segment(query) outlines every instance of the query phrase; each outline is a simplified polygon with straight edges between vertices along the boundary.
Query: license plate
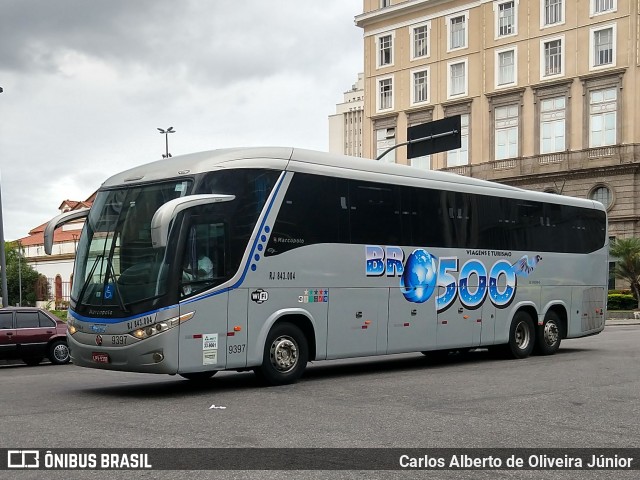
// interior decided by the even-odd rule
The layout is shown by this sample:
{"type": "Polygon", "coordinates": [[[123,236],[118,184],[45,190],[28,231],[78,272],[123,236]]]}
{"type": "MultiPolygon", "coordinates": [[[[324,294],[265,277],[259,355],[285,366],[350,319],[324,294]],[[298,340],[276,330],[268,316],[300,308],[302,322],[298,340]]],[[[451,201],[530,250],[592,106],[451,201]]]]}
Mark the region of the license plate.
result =
{"type": "Polygon", "coordinates": [[[109,363],[110,361],[108,353],[92,352],[92,360],[97,363],[109,363]]]}

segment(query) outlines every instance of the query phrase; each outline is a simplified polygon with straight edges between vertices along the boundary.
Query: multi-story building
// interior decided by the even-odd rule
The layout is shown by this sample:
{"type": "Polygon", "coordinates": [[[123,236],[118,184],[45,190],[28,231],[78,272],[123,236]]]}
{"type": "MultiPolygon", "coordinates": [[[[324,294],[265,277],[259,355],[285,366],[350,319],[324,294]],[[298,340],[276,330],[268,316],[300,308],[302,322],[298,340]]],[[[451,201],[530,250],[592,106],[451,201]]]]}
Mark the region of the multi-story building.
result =
{"type": "Polygon", "coordinates": [[[344,99],[342,103],[336,105],[336,114],[329,116],[329,149],[330,153],[344,154],[359,157],[363,157],[363,131],[364,109],[364,74],[359,72],[357,81],[352,88],[344,93],[344,99]]]}
{"type": "MultiPolygon", "coordinates": [[[[532,189],[595,199],[606,205],[610,215],[610,236],[640,236],[640,115],[640,66],[639,1],[613,0],[364,0],[364,11],[354,19],[363,30],[365,47],[363,157],[374,158],[389,146],[406,141],[407,126],[458,114],[462,115],[462,148],[409,161],[418,167],[444,170],[532,189]]],[[[382,160],[407,163],[406,148],[402,147],[382,160]]]]}

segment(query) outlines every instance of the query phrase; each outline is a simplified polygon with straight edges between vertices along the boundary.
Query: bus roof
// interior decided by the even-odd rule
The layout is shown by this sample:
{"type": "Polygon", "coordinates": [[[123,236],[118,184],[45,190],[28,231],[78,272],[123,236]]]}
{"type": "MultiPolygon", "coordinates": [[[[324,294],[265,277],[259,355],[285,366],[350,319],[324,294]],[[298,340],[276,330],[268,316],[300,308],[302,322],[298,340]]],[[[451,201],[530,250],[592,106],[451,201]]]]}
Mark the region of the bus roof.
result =
{"type": "Polygon", "coordinates": [[[598,202],[590,200],[533,191],[489,181],[459,175],[454,173],[420,169],[408,166],[310,150],[287,147],[246,147],[213,150],[183,155],[160,160],[132,168],[111,177],[103,183],[102,188],[110,188],[126,185],[151,182],[229,168],[264,168],[330,175],[347,178],[356,178],[360,180],[428,187],[521,198],[529,200],[573,205],[601,210],[605,210],[604,206],[598,202]]]}

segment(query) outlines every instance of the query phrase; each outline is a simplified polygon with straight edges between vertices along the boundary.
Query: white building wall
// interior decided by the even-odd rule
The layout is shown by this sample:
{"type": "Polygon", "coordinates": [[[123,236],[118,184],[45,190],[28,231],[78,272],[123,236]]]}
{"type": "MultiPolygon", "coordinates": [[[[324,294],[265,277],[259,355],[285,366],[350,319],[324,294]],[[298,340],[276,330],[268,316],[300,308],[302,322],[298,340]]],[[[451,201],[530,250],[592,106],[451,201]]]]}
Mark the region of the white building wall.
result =
{"type": "Polygon", "coordinates": [[[345,154],[355,156],[362,157],[362,136],[364,116],[364,73],[359,73],[357,82],[353,84],[351,90],[344,93],[344,99],[342,103],[336,105],[336,114],[329,116],[329,149],[330,153],[345,154]]]}

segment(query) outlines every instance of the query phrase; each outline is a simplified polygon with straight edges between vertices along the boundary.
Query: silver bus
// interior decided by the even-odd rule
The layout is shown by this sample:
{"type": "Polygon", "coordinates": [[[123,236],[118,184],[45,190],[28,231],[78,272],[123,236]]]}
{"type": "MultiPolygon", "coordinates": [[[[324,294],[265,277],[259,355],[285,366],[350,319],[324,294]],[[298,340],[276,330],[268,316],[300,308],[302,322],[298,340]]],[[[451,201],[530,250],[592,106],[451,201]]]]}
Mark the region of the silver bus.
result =
{"type": "Polygon", "coordinates": [[[114,175],[102,184],[90,210],[68,212],[50,221],[45,233],[45,249],[51,251],[54,229],[72,219],[87,216],[78,245],[68,322],[68,342],[75,365],[103,369],[180,375],[189,379],[206,379],[221,370],[253,370],[269,384],[287,384],[299,379],[309,361],[410,352],[436,353],[493,347],[514,358],[556,353],[562,339],[598,334],[604,327],[608,273],[607,215],[603,205],[594,201],[531,191],[452,174],[292,148],[246,148],[209,151],[161,160],[114,175]]]}

